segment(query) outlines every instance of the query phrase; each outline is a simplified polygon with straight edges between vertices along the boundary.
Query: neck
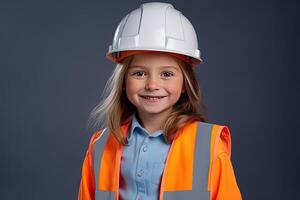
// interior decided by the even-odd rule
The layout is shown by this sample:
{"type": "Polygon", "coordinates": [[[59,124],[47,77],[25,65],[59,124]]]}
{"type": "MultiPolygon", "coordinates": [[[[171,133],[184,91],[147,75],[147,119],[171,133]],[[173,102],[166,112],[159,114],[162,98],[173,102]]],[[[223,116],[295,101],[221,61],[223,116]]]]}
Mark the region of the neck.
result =
{"type": "Polygon", "coordinates": [[[162,129],[162,127],[169,115],[170,115],[171,111],[171,110],[156,114],[146,114],[139,112],[138,112],[141,123],[141,124],[150,134],[158,130],[162,129]]]}

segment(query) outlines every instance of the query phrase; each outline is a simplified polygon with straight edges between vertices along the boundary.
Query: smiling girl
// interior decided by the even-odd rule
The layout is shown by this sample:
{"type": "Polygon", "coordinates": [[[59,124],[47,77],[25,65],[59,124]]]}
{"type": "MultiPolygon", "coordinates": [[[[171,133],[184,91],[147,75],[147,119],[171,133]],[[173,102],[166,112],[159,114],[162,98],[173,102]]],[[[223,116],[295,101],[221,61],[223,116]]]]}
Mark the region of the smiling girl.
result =
{"type": "Polygon", "coordinates": [[[194,67],[202,62],[198,48],[197,37],[194,29],[190,22],[177,10],[171,4],[154,2],[143,4],[137,9],[126,15],[117,28],[113,43],[110,47],[107,57],[117,63],[113,73],[106,86],[105,98],[95,108],[92,112],[89,119],[94,126],[102,125],[101,129],[93,134],[84,160],[78,198],[80,200],[105,199],[128,200],[163,200],[187,199],[212,200],[237,200],[242,199],[235,177],[230,158],[231,154],[231,139],[228,127],[205,122],[205,107],[202,101],[201,91],[194,72],[194,67]]]}

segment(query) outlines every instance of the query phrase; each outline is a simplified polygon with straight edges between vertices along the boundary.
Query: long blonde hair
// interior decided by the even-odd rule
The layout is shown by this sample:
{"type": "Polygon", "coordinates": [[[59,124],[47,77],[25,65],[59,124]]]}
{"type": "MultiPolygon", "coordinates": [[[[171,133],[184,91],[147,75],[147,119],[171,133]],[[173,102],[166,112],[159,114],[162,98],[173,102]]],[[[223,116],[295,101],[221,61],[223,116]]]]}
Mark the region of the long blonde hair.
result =
{"type": "MultiPolygon", "coordinates": [[[[125,145],[127,144],[126,134],[123,133],[120,127],[130,121],[132,115],[136,110],[135,106],[129,101],[123,88],[125,80],[125,76],[128,69],[129,68],[134,56],[129,56],[122,61],[122,63],[117,63],[113,72],[106,84],[102,98],[100,102],[91,112],[88,119],[88,128],[102,128],[106,127],[114,136],[120,144],[125,145]]],[[[173,110],[168,118],[163,125],[162,129],[167,142],[171,143],[175,136],[176,131],[187,123],[196,120],[201,121],[205,121],[206,107],[203,102],[200,86],[195,75],[195,73],[191,65],[181,60],[174,57],[181,68],[183,74],[185,91],[173,107],[173,110]]]]}

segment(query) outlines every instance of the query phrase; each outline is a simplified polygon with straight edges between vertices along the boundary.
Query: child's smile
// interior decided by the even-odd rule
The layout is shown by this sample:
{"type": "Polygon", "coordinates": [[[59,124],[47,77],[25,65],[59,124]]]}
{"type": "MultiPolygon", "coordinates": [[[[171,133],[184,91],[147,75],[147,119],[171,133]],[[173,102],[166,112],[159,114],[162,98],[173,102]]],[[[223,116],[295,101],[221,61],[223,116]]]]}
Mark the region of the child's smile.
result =
{"type": "Polygon", "coordinates": [[[146,95],[140,95],[141,98],[144,99],[145,102],[148,103],[156,103],[158,102],[163,98],[167,96],[154,96],[148,95],[150,96],[146,95]]]}
{"type": "Polygon", "coordinates": [[[135,55],[129,68],[126,74],[125,82],[126,88],[126,93],[129,100],[137,109],[141,115],[146,114],[158,114],[167,112],[170,113],[174,105],[180,97],[182,91],[183,85],[183,76],[180,67],[172,56],[164,54],[138,54],[135,55]]]}

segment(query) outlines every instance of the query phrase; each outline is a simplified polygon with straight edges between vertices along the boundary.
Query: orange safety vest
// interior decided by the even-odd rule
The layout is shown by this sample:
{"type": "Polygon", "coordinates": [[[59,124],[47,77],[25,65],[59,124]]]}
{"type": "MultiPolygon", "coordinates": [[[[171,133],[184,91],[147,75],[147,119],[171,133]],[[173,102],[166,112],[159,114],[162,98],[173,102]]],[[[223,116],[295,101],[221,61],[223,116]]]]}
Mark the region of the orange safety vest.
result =
{"type": "MultiPolygon", "coordinates": [[[[187,124],[177,132],[178,136],[173,141],[167,156],[165,167],[162,177],[160,188],[159,200],[178,200],[187,199],[212,200],[217,199],[224,200],[238,200],[242,199],[241,195],[236,183],[230,160],[231,150],[231,139],[228,127],[204,122],[195,121],[187,124]],[[228,164],[219,161],[225,155],[227,159],[228,164]],[[215,194],[214,199],[212,193],[219,189],[220,194],[215,194]],[[225,178],[221,179],[221,172],[225,178]],[[230,173],[226,174],[228,170],[230,173]]],[[[122,152],[122,147],[112,135],[108,133],[107,129],[97,132],[92,136],[82,169],[82,174],[78,196],[78,200],[119,200],[118,196],[121,158],[122,152]]],[[[124,133],[127,133],[130,122],[121,127],[124,133]]]]}

